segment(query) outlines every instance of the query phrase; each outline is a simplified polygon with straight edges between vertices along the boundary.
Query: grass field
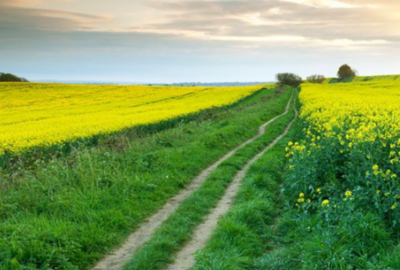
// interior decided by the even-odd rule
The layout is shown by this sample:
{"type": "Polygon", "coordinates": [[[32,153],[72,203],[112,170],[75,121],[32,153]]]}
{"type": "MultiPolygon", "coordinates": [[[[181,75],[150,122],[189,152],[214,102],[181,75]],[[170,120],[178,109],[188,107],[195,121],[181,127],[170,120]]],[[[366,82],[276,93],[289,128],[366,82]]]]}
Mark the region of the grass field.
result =
{"type": "MultiPolygon", "coordinates": [[[[283,214],[281,210],[283,205],[282,199],[280,195],[280,187],[283,182],[283,173],[285,169],[286,160],[284,149],[288,142],[295,138],[295,134],[300,131],[298,123],[296,121],[294,126],[286,136],[280,141],[258,161],[252,166],[243,181],[242,186],[234,203],[232,208],[226,216],[222,218],[212,237],[204,250],[197,255],[196,264],[192,270],[212,269],[215,270],[232,269],[236,270],[243,269],[256,269],[256,262],[257,258],[263,255],[265,250],[269,250],[274,246],[273,241],[274,227],[277,222],[279,215],[283,214]]],[[[265,265],[265,268],[259,269],[271,269],[269,265],[265,265]]]]}
{"type": "MultiPolygon", "coordinates": [[[[354,78],[349,78],[344,81],[345,82],[358,82],[377,81],[396,81],[400,80],[400,75],[381,75],[379,76],[358,76],[354,78]]],[[[323,82],[326,84],[338,83],[340,81],[336,78],[328,78],[323,82]]]]}
{"type": "Polygon", "coordinates": [[[0,179],[3,187],[0,191],[1,216],[0,227],[2,234],[0,241],[0,269],[86,269],[122,240],[147,217],[165,203],[171,196],[175,194],[203,169],[222,155],[255,133],[259,125],[282,112],[290,96],[290,91],[279,92],[273,89],[264,89],[234,105],[206,112],[197,116],[193,121],[176,123],[174,128],[136,137],[123,133],[122,145],[101,144],[95,147],[79,147],[66,154],[47,160],[38,161],[28,168],[10,169],[2,169],[0,179]]]}
{"type": "Polygon", "coordinates": [[[212,173],[204,184],[190,197],[181,204],[179,208],[163,225],[156,233],[152,239],[140,250],[135,255],[131,261],[123,268],[126,270],[137,270],[144,269],[153,270],[164,269],[168,263],[172,262],[174,253],[182,248],[183,245],[191,238],[194,228],[203,221],[204,216],[209,213],[211,208],[215,207],[229,184],[233,179],[238,170],[244,166],[248,160],[254,156],[274,140],[278,135],[282,134],[285,128],[294,116],[293,108],[290,108],[290,112],[280,118],[269,126],[266,133],[248,146],[240,150],[234,155],[224,162],[212,173]]]}
{"type": "Polygon", "coordinates": [[[32,147],[50,146],[79,139],[92,137],[96,135],[113,133],[136,126],[152,124],[190,114],[213,107],[219,107],[231,104],[259,90],[263,86],[233,87],[197,87],[131,86],[47,84],[31,83],[18,84],[12,83],[0,83],[0,104],[0,156],[6,152],[20,152],[32,147]]]}

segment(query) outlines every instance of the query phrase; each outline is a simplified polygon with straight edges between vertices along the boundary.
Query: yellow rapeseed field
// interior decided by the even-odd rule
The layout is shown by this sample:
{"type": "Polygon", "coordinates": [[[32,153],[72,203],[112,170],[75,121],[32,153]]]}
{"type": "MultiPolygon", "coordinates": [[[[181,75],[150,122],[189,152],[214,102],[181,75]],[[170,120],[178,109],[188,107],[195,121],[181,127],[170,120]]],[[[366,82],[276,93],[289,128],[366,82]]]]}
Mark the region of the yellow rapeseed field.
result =
{"type": "Polygon", "coordinates": [[[100,134],[105,134],[140,125],[154,123],[193,113],[207,108],[228,105],[259,90],[263,86],[233,87],[187,87],[151,86],[82,85],[26,83],[27,84],[0,83],[0,155],[6,151],[18,152],[33,146],[48,146],[80,138],[85,138],[100,134]]]}
{"type": "MultiPolygon", "coordinates": [[[[400,82],[381,81],[365,82],[343,83],[329,85],[319,84],[304,84],[299,96],[302,104],[301,116],[304,126],[304,136],[302,140],[294,143],[290,142],[287,148],[287,157],[291,157],[289,166],[291,179],[301,186],[300,194],[305,194],[306,187],[312,190],[305,196],[296,198],[294,202],[298,205],[309,199],[318,197],[319,193],[314,191],[324,186],[332,192],[337,190],[349,197],[352,191],[347,188],[356,188],[360,190],[365,187],[368,196],[375,198],[378,211],[394,210],[400,202],[400,189],[398,183],[400,156],[400,82]],[[383,189],[384,199],[379,195],[383,189]],[[336,177],[341,177],[340,182],[336,177]]],[[[328,194],[324,194],[325,199],[328,194]]],[[[398,217],[400,221],[400,212],[398,217]]]]}
{"type": "Polygon", "coordinates": [[[361,82],[330,84],[304,84],[299,96],[302,104],[301,115],[304,135],[298,142],[290,142],[286,149],[289,160],[288,168],[289,172],[286,177],[288,193],[292,194],[292,204],[301,209],[321,207],[324,214],[330,206],[337,207],[339,213],[330,212],[329,216],[341,216],[346,209],[355,212],[352,207],[373,211],[385,221],[388,226],[399,229],[400,219],[400,187],[399,183],[400,167],[400,81],[373,81],[369,82],[361,82]]]}
{"type": "MultiPolygon", "coordinates": [[[[345,83],[328,85],[308,84],[303,85],[300,97],[301,103],[303,104],[301,117],[310,124],[307,132],[309,136],[313,136],[317,134],[324,137],[337,137],[340,143],[344,148],[348,148],[356,144],[361,142],[381,140],[384,143],[400,136],[400,81],[388,82],[378,82],[367,82],[345,83]]],[[[314,136],[314,140],[318,139],[314,136]]]]}

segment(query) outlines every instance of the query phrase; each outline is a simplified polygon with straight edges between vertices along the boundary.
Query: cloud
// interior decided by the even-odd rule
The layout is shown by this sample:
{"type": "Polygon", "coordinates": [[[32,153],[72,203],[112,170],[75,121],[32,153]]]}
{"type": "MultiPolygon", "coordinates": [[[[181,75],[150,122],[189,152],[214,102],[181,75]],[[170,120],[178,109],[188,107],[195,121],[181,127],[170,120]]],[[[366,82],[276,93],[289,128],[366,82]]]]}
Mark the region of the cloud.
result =
{"type": "MultiPolygon", "coordinates": [[[[396,11],[400,9],[400,1],[384,0],[378,3],[372,0],[187,0],[118,0],[118,6],[107,0],[70,1],[66,0],[0,0],[0,68],[24,66],[31,73],[40,68],[50,73],[59,65],[58,74],[74,72],[74,65],[80,65],[80,71],[92,74],[106,74],[111,68],[115,74],[123,70],[128,75],[131,68],[143,76],[181,76],[185,70],[196,69],[204,78],[215,76],[208,71],[213,65],[216,77],[218,68],[232,72],[241,78],[241,73],[233,70],[234,65],[247,70],[248,78],[252,78],[253,74],[260,74],[258,67],[272,65],[271,72],[277,67],[296,66],[300,72],[305,72],[304,65],[308,65],[311,60],[323,66],[329,60],[339,65],[342,59],[367,59],[375,57],[396,66],[396,55],[400,55],[400,17],[396,11]]],[[[229,78],[230,74],[226,73],[224,78],[229,78]]]]}
{"type": "Polygon", "coordinates": [[[286,2],[290,2],[299,4],[304,5],[315,7],[319,7],[336,8],[355,8],[358,6],[356,5],[344,2],[333,0],[280,0],[286,2]]]}
{"type": "MultiPolygon", "coordinates": [[[[397,26],[400,22],[400,17],[394,12],[388,14],[387,9],[398,5],[398,1],[387,0],[382,2],[377,6],[370,0],[258,0],[251,1],[241,0],[222,1],[218,0],[205,1],[201,0],[178,0],[162,1],[156,0],[143,2],[141,13],[153,10],[156,14],[163,14],[156,22],[152,17],[147,21],[136,22],[134,17],[129,21],[118,22],[118,14],[106,15],[101,14],[93,15],[76,12],[44,9],[24,8],[20,6],[49,0],[0,0],[0,28],[31,29],[54,31],[73,31],[130,33],[134,32],[158,35],[170,35],[176,38],[184,38],[213,41],[242,42],[259,42],[266,44],[275,45],[280,42],[284,44],[291,42],[293,47],[299,46],[303,43],[316,46],[331,46],[343,49],[373,45],[378,46],[396,43],[399,31],[397,26]],[[342,42],[346,40],[352,42],[342,42]]],[[[72,1],[68,6],[79,6],[77,1],[72,1]]],[[[98,0],[104,5],[103,0],[98,0]]]]}
{"type": "Polygon", "coordinates": [[[19,7],[11,5],[10,3],[15,3],[8,0],[0,0],[0,31],[4,31],[4,29],[9,29],[15,31],[25,31],[30,29],[52,31],[50,30],[59,31],[85,31],[96,28],[99,23],[106,22],[112,18],[75,12],[69,12],[57,10],[27,8],[19,7]]]}
{"type": "Polygon", "coordinates": [[[173,34],[188,38],[192,38],[212,40],[242,42],[260,42],[275,46],[279,43],[284,44],[291,42],[292,48],[304,45],[318,47],[322,46],[342,49],[362,49],[381,48],[398,42],[395,37],[398,33],[396,25],[400,24],[400,19],[393,12],[388,14],[386,8],[398,2],[389,1],[381,7],[372,4],[373,2],[350,1],[320,0],[240,1],[241,0],[223,1],[195,1],[154,1],[147,3],[150,7],[167,14],[163,23],[151,24],[136,27],[136,31],[163,34],[173,34]]]}

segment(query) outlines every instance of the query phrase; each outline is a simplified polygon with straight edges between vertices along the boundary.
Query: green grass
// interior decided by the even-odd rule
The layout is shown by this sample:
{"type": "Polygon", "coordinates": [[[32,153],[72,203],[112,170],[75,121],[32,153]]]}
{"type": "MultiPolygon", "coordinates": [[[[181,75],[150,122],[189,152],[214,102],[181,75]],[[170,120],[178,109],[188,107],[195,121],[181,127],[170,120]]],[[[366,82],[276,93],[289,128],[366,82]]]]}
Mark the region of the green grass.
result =
{"type": "Polygon", "coordinates": [[[163,269],[168,263],[172,262],[174,253],[180,249],[190,238],[195,228],[218,202],[225,192],[226,187],[230,184],[236,174],[247,162],[250,159],[264,148],[283,132],[286,126],[294,116],[293,111],[286,114],[267,127],[267,132],[261,137],[251,144],[241,149],[231,157],[220,165],[209,177],[200,189],[182,203],[177,210],[159,229],[150,241],[143,246],[135,255],[131,261],[123,268],[126,270],[141,270],[139,269],[154,270],[163,269]]]}
{"type": "Polygon", "coordinates": [[[147,135],[143,134],[136,137],[129,133],[114,137],[107,143],[102,143],[95,147],[84,147],[72,148],[69,153],[48,159],[39,159],[28,166],[15,167],[11,170],[4,169],[0,170],[0,235],[0,269],[83,269],[87,268],[118,244],[146,218],[152,214],[202,170],[228,151],[256,133],[260,125],[283,111],[290,96],[290,91],[279,93],[272,89],[262,91],[238,104],[228,108],[210,111],[198,116],[190,122],[181,122],[168,129],[147,135]]]}
{"type": "Polygon", "coordinates": [[[277,217],[280,213],[281,206],[280,197],[280,184],[282,180],[282,174],[286,160],[284,148],[291,139],[296,129],[292,128],[287,135],[283,138],[263,156],[255,163],[251,166],[243,181],[242,186],[232,208],[225,217],[221,219],[215,232],[204,250],[200,251],[196,257],[196,264],[192,269],[198,270],[209,269],[218,270],[229,269],[233,270],[252,269],[255,259],[263,254],[268,245],[271,241],[271,233],[272,227],[277,217]]]}
{"type": "MultiPolygon", "coordinates": [[[[400,75],[379,75],[375,76],[358,76],[354,78],[349,78],[342,82],[347,82],[345,83],[352,82],[356,82],[375,81],[395,81],[400,80],[400,75]]],[[[328,78],[323,82],[326,84],[338,83],[340,82],[338,78],[328,78]]]]}

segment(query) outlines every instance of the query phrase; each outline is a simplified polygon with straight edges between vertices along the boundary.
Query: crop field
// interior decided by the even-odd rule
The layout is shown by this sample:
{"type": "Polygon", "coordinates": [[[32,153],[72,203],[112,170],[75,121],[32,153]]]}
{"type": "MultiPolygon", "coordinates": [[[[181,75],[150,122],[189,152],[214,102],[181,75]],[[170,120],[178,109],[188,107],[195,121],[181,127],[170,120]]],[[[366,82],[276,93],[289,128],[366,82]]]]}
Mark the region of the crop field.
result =
{"type": "MultiPolygon", "coordinates": [[[[67,141],[101,134],[112,139],[95,144],[74,146],[72,151],[25,163],[11,158],[11,166],[0,167],[0,270],[21,269],[162,270],[244,269],[303,270],[395,270],[400,268],[400,83],[394,76],[382,76],[369,80],[358,79],[346,83],[302,84],[300,88],[271,86],[229,87],[191,87],[95,86],[40,84],[22,84],[18,89],[6,83],[8,93],[15,96],[2,104],[8,117],[1,120],[2,128],[10,133],[13,126],[20,126],[23,137],[23,122],[28,124],[27,134],[37,134],[35,144],[25,137],[20,146],[6,150],[27,153],[36,146],[57,145],[67,141]],[[124,132],[128,128],[179,118],[171,125],[156,131],[124,132]],[[34,128],[34,123],[43,124],[42,129],[34,128]],[[58,132],[57,119],[63,132],[58,132]],[[37,136],[42,132],[50,136],[37,136]]],[[[7,137],[17,142],[19,135],[7,137]]]]}
{"type": "MultiPolygon", "coordinates": [[[[2,114],[10,116],[2,119],[2,130],[9,132],[13,122],[21,127],[20,132],[8,137],[15,141],[24,136],[23,122],[28,133],[43,132],[49,137],[38,137],[33,146],[46,142],[54,136],[54,144],[93,132],[114,132],[139,123],[149,121],[146,115],[162,120],[195,112],[196,116],[154,132],[144,133],[138,136],[133,133],[120,133],[117,140],[112,140],[106,144],[79,145],[70,152],[63,152],[45,159],[38,158],[27,165],[14,160],[12,166],[0,168],[0,269],[92,269],[99,260],[123,244],[130,234],[143,229],[160,228],[159,232],[148,233],[149,246],[135,257],[132,250],[124,253],[136,259],[128,266],[137,269],[159,269],[170,261],[178,247],[182,248],[194,229],[224,193],[239,167],[273,141],[293,118],[291,107],[295,97],[291,89],[276,89],[270,86],[208,88],[188,87],[179,88],[155,87],[80,86],[41,84],[3,84],[2,95],[8,102],[2,100],[2,114]],[[171,204],[181,207],[170,213],[171,219],[157,225],[145,223],[160,209],[171,204]],[[192,190],[186,201],[171,199],[176,195],[192,190]],[[204,185],[199,184],[191,189],[190,185],[198,175],[202,176],[204,185]],[[75,127],[69,131],[76,131],[75,136],[58,137],[68,132],[68,123],[75,127]],[[229,152],[233,151],[220,166],[218,160],[229,152]],[[265,133],[256,134],[264,124],[265,133]],[[49,129],[34,126],[46,123],[49,129]],[[253,136],[255,141],[244,143],[253,136]],[[217,107],[211,110],[202,110],[213,106],[217,107]],[[153,233],[161,236],[151,239],[153,233]],[[137,265],[153,265],[148,268],[137,265]],[[78,117],[83,122],[75,122],[78,117]]],[[[120,266],[130,261],[128,257],[117,261],[120,266]]],[[[24,150],[28,156],[30,148],[20,147],[14,151],[24,150]]],[[[121,269],[108,267],[98,269],[121,269]]]]}
{"type": "Polygon", "coordinates": [[[288,159],[287,170],[285,174],[284,191],[287,208],[280,225],[283,242],[289,243],[277,248],[257,261],[260,266],[279,265],[284,269],[400,269],[398,257],[400,234],[400,165],[400,82],[386,81],[374,81],[334,84],[329,85],[303,84],[299,98],[302,105],[300,118],[302,133],[296,141],[288,143],[286,150],[288,159]]]}
{"type": "MultiPolygon", "coordinates": [[[[304,85],[300,98],[302,105],[301,119],[307,123],[304,131],[306,136],[303,140],[289,147],[289,155],[293,155],[290,165],[290,175],[296,178],[296,185],[305,200],[312,199],[313,196],[318,197],[317,189],[332,190],[336,193],[341,194],[351,189],[352,195],[347,197],[357,196],[359,192],[363,200],[367,199],[364,203],[370,202],[378,213],[388,220],[388,225],[400,225],[396,209],[400,198],[400,189],[397,183],[397,177],[400,173],[400,82],[369,82],[367,83],[337,84],[328,86],[312,85],[304,85]],[[306,167],[303,162],[317,162],[321,165],[318,170],[312,169],[303,172],[306,167]],[[334,182],[334,188],[330,186],[334,182]]],[[[346,197],[338,196],[340,200],[346,197]]],[[[326,192],[323,197],[327,196],[326,192]]]]}
{"type": "Polygon", "coordinates": [[[189,87],[135,86],[89,85],[74,85],[30,83],[24,84],[2,83],[0,94],[0,155],[6,151],[11,152],[19,152],[34,146],[46,146],[53,145],[82,138],[88,138],[95,135],[112,133],[139,125],[145,125],[171,119],[200,111],[208,108],[225,106],[234,102],[259,90],[263,86],[235,87],[189,87]]]}

